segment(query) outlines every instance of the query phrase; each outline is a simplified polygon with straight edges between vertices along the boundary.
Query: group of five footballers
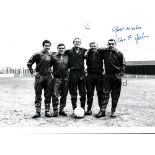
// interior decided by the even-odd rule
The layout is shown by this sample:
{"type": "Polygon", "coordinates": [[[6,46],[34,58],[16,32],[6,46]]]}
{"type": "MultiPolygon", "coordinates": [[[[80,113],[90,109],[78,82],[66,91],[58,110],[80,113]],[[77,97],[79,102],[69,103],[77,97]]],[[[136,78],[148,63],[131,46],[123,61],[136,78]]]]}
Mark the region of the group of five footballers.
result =
{"type": "Polygon", "coordinates": [[[92,115],[92,108],[94,92],[96,87],[98,99],[99,112],[94,116],[98,118],[106,116],[106,108],[111,94],[112,103],[110,117],[115,118],[116,116],[116,109],[117,105],[120,95],[121,91],[122,77],[124,74],[126,65],[125,60],[123,55],[120,51],[116,49],[116,41],[113,39],[109,39],[108,43],[106,48],[98,48],[97,42],[91,42],[88,50],[79,46],[82,44],[80,38],[76,38],[72,41],[74,46],[70,49],[65,50],[65,45],[62,43],[58,44],[57,48],[58,52],[49,52],[50,50],[51,42],[45,39],[42,44],[43,50],[39,52],[34,54],[29,60],[27,64],[31,74],[35,76],[35,81],[34,85],[35,91],[35,102],[36,114],[31,118],[37,118],[41,116],[42,89],[44,92],[45,116],[48,117],[56,117],[59,115],[64,116],[68,116],[64,110],[66,103],[68,89],[71,96],[72,109],[75,110],[77,106],[77,97],[79,91],[80,101],[80,105],[84,110],[86,115],[92,115]],[[51,114],[50,109],[51,99],[52,97],[53,114],[51,114]],[[36,63],[36,67],[35,72],[32,67],[34,63],[36,63]],[[86,99],[87,97],[87,106],[85,110],[86,99]],[[87,69],[84,68],[87,67],[87,69]]]}

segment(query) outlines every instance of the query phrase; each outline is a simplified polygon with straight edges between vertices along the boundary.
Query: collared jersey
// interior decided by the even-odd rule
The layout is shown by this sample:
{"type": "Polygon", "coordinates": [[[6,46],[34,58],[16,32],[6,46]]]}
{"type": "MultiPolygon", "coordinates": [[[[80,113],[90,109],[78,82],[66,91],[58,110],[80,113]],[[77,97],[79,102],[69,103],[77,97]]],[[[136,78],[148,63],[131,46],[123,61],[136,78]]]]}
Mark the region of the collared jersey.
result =
{"type": "Polygon", "coordinates": [[[86,59],[87,69],[88,73],[98,73],[96,74],[101,73],[103,72],[103,59],[101,53],[100,54],[99,50],[95,51],[93,51],[90,49],[87,54],[86,59]]]}
{"type": "Polygon", "coordinates": [[[65,54],[62,55],[57,53],[53,53],[55,54],[52,54],[53,58],[52,63],[53,61],[53,75],[57,77],[64,77],[68,76],[68,63],[69,59],[67,55],[65,54]]]}
{"type": "Polygon", "coordinates": [[[87,50],[88,49],[82,48],[78,48],[78,53],[75,47],[72,47],[74,48],[65,51],[65,54],[68,55],[69,59],[69,68],[72,70],[84,70],[84,65],[85,53],[87,50]]]}
{"type": "Polygon", "coordinates": [[[40,52],[36,53],[31,57],[27,63],[27,65],[29,69],[31,74],[33,74],[32,64],[33,65],[35,62],[36,64],[36,72],[40,73],[40,75],[49,75],[51,74],[52,58],[50,53],[46,52],[43,50],[40,52]]]}
{"type": "Polygon", "coordinates": [[[112,49],[106,48],[103,48],[99,49],[99,50],[104,60],[104,62],[106,73],[120,73],[120,72],[124,73],[125,72],[126,62],[125,64],[125,59],[123,55],[123,53],[122,53],[116,49],[110,50],[112,49]]]}

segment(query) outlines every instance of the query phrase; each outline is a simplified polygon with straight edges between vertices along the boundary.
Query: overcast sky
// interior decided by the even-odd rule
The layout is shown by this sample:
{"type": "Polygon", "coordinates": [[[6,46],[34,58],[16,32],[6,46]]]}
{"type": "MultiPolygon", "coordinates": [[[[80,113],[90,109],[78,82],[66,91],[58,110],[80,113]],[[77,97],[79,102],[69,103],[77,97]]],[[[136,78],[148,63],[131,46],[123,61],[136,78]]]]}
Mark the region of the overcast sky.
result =
{"type": "Polygon", "coordinates": [[[57,44],[62,42],[66,44],[66,48],[71,48],[73,39],[79,36],[82,40],[82,46],[88,49],[88,44],[92,41],[96,41],[100,47],[105,47],[109,38],[114,38],[114,39],[122,37],[125,41],[117,43],[117,48],[123,52],[127,61],[132,60],[155,60],[154,48],[155,40],[155,25],[153,20],[154,10],[153,0],[142,1],[138,0],[122,1],[124,0],[108,0],[107,2],[102,0],[31,0],[5,0],[0,2],[0,18],[1,22],[0,27],[0,49],[1,53],[0,60],[0,68],[9,66],[14,67],[26,67],[26,63],[33,53],[38,52],[42,49],[42,42],[45,38],[52,42],[51,51],[56,51],[57,44]],[[137,27],[141,27],[136,30],[126,30],[127,27],[132,28],[137,27]],[[135,38],[137,35],[143,38],[136,42],[135,38]],[[120,31],[114,32],[114,27],[118,27],[120,31]],[[128,38],[129,35],[132,38],[128,38]]]}

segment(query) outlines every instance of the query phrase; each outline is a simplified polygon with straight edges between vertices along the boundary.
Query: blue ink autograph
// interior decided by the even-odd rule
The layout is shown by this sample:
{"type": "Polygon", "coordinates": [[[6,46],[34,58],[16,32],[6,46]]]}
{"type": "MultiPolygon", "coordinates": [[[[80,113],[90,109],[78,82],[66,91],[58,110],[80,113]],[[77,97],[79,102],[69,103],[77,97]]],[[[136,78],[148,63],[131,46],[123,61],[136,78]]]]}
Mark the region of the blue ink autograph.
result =
{"type": "Polygon", "coordinates": [[[117,43],[126,41],[130,40],[134,38],[136,42],[137,45],[139,41],[148,37],[150,37],[145,35],[144,36],[144,32],[141,34],[137,33],[135,37],[131,36],[133,35],[129,35],[125,38],[121,37],[118,37],[117,33],[116,36],[116,41],[117,43]]]}
{"type": "Polygon", "coordinates": [[[116,35],[116,42],[119,43],[119,42],[121,43],[127,41],[133,40],[133,38],[136,42],[137,45],[141,39],[142,40],[149,37],[149,36],[144,34],[144,32],[140,32],[138,31],[142,30],[142,27],[137,24],[136,26],[125,26],[119,27],[117,26],[113,27],[112,32],[114,32],[116,35]],[[123,34],[119,32],[123,32],[123,30],[126,34],[127,31],[131,33],[129,34],[127,34],[127,35],[123,37],[117,34],[123,34]],[[137,31],[139,32],[135,35],[135,32],[137,31]],[[132,31],[134,31],[134,34],[131,34],[132,31]]]}
{"type": "Polygon", "coordinates": [[[120,42],[126,41],[126,39],[121,37],[118,37],[116,33],[116,41],[117,43],[120,42]]]}
{"type": "Polygon", "coordinates": [[[124,27],[119,27],[117,26],[113,27],[112,32],[117,33],[118,32],[130,30],[137,30],[142,29],[142,27],[137,25],[135,26],[128,26],[126,27],[122,26],[124,27]]]}
{"type": "Polygon", "coordinates": [[[116,33],[124,30],[125,28],[124,27],[118,28],[120,27],[116,26],[112,29],[113,30],[111,31],[116,33]]]}
{"type": "Polygon", "coordinates": [[[136,30],[143,29],[139,26],[137,25],[134,27],[128,27],[127,25],[126,30],[136,30]]]}
{"type": "Polygon", "coordinates": [[[137,45],[138,43],[138,41],[143,39],[147,37],[148,37],[150,36],[145,36],[143,32],[142,35],[137,34],[135,38],[136,42],[137,45]]]}

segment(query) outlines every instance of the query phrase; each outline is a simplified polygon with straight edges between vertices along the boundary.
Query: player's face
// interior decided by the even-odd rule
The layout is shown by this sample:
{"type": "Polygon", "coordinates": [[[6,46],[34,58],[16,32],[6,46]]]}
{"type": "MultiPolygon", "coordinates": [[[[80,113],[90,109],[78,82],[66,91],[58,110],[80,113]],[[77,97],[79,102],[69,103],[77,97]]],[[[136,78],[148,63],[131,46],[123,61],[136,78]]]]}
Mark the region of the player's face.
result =
{"type": "Polygon", "coordinates": [[[108,44],[109,49],[114,49],[116,45],[115,42],[116,41],[109,41],[108,44]]]}
{"type": "Polygon", "coordinates": [[[49,43],[45,43],[43,47],[45,51],[49,51],[50,49],[51,44],[49,43]]]}
{"type": "Polygon", "coordinates": [[[58,53],[63,54],[64,54],[65,50],[65,47],[63,46],[59,46],[58,49],[58,53]]]}
{"type": "Polygon", "coordinates": [[[91,45],[90,43],[90,49],[94,51],[97,51],[97,44],[96,43],[92,43],[91,45]]]}
{"type": "Polygon", "coordinates": [[[81,43],[81,40],[79,39],[75,39],[73,44],[74,44],[75,47],[80,47],[81,43]]]}

